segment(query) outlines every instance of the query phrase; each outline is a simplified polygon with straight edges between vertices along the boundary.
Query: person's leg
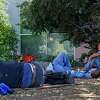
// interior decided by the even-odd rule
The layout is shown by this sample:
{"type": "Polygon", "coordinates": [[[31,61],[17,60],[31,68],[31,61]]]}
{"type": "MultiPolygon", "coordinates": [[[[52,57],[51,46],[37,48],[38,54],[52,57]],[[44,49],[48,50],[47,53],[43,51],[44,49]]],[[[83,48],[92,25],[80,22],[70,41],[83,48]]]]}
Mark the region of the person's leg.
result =
{"type": "Polygon", "coordinates": [[[66,71],[64,72],[71,70],[71,66],[70,61],[67,54],[66,54],[62,52],[63,53],[58,54],[58,56],[54,59],[52,65],[53,63],[54,70],[59,71],[66,71]]]}
{"type": "Polygon", "coordinates": [[[32,84],[32,78],[33,80],[32,76],[33,78],[32,73],[33,75],[32,71],[31,66],[29,63],[25,63],[23,69],[23,76],[22,81],[21,88],[27,88],[31,86],[32,84]]]}
{"type": "Polygon", "coordinates": [[[43,65],[42,64],[38,62],[37,62],[32,63],[36,66],[36,73],[35,82],[33,86],[37,87],[42,86],[43,86],[43,85],[45,81],[45,72],[43,67],[45,66],[43,65]]]}

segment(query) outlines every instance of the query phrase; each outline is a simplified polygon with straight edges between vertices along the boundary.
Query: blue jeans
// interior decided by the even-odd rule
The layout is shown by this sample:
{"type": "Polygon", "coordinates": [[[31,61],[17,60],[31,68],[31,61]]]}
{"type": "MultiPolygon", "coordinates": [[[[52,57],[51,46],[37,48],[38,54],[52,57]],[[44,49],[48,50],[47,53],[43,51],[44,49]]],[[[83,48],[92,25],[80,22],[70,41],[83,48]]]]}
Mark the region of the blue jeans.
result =
{"type": "Polygon", "coordinates": [[[54,59],[52,63],[53,67],[53,70],[56,72],[67,72],[71,71],[72,68],[71,67],[70,61],[67,54],[66,54],[62,52],[63,53],[58,54],[58,56],[54,59]]]}
{"type": "Polygon", "coordinates": [[[23,88],[27,88],[32,85],[33,75],[32,77],[33,73],[32,75],[32,70],[30,64],[29,63],[25,63],[23,69],[23,75],[21,87],[23,88]]]}

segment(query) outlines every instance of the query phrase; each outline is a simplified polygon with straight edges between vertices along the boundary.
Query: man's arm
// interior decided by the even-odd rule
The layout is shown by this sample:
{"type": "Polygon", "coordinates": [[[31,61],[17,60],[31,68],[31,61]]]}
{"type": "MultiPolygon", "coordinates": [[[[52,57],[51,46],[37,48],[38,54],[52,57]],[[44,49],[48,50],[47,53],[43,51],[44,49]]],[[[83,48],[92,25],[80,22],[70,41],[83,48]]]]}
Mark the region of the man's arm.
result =
{"type": "Polygon", "coordinates": [[[95,53],[93,54],[89,57],[89,61],[90,60],[96,57],[100,56],[100,54],[95,53]]]}

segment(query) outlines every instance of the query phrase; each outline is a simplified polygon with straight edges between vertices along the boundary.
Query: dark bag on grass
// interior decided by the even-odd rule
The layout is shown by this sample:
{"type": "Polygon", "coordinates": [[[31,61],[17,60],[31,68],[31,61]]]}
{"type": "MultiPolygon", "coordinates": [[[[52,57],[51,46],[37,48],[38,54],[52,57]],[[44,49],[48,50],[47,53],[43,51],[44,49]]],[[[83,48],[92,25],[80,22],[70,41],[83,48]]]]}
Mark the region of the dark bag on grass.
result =
{"type": "Polygon", "coordinates": [[[72,75],[62,72],[56,72],[48,71],[47,73],[46,71],[46,76],[45,83],[52,84],[52,85],[59,84],[74,84],[74,79],[70,76],[72,75]]]}

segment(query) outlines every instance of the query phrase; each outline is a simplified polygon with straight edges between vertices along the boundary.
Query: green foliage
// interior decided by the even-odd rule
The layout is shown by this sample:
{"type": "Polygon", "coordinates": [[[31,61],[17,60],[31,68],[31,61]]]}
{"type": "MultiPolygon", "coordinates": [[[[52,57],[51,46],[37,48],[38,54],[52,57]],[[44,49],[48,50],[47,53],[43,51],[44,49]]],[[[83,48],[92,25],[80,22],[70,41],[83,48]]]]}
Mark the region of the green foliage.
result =
{"type": "Polygon", "coordinates": [[[84,66],[83,62],[80,62],[76,60],[72,59],[71,62],[72,67],[73,69],[77,69],[83,67],[84,67],[84,66]]]}
{"type": "Polygon", "coordinates": [[[6,13],[6,0],[0,0],[0,60],[10,60],[14,58],[14,53],[16,46],[16,37],[15,33],[12,28],[8,21],[8,17],[6,13]]]}
{"type": "Polygon", "coordinates": [[[52,62],[55,57],[56,56],[48,55],[39,55],[38,58],[39,61],[50,62],[52,62]]]}
{"type": "Polygon", "coordinates": [[[45,53],[46,49],[45,45],[46,43],[46,33],[44,33],[40,35],[34,35],[34,32],[33,35],[27,36],[21,36],[22,40],[21,41],[21,46],[22,44],[21,49],[22,54],[36,54],[36,55],[40,53],[42,52],[40,51],[44,51],[45,53]]]}
{"type": "Polygon", "coordinates": [[[26,28],[36,32],[41,32],[47,30],[51,33],[53,32],[66,33],[66,36],[63,41],[67,40],[65,39],[72,41],[73,44],[76,45],[80,44],[82,42],[89,43],[91,47],[92,47],[99,42],[100,42],[100,31],[98,30],[100,26],[99,27],[97,23],[99,23],[100,24],[100,21],[98,22],[97,18],[100,16],[100,0],[31,0],[33,1],[25,2],[21,5],[21,12],[22,18],[21,23],[23,28],[26,28]]]}

